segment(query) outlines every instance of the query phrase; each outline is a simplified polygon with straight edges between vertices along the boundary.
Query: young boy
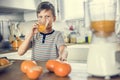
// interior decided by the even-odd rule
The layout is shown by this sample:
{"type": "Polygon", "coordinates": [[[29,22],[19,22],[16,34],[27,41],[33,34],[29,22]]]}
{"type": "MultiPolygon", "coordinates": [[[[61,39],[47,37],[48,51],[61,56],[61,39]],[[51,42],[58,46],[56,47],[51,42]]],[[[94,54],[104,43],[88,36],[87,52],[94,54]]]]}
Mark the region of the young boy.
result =
{"type": "Polygon", "coordinates": [[[66,60],[67,56],[65,52],[67,50],[65,50],[66,48],[64,40],[60,31],[56,31],[52,29],[52,23],[55,22],[56,19],[54,6],[51,3],[47,2],[43,2],[39,4],[37,10],[37,14],[38,22],[34,24],[34,25],[31,31],[24,41],[21,45],[18,50],[18,54],[21,55],[23,55],[28,49],[31,42],[32,40],[32,59],[34,60],[38,60],[45,61],[51,59],[58,59],[64,61],[62,60],[66,60]],[[43,32],[39,32],[38,29],[38,25],[41,24],[41,21],[47,23],[48,23],[46,27],[46,30],[43,32]]]}

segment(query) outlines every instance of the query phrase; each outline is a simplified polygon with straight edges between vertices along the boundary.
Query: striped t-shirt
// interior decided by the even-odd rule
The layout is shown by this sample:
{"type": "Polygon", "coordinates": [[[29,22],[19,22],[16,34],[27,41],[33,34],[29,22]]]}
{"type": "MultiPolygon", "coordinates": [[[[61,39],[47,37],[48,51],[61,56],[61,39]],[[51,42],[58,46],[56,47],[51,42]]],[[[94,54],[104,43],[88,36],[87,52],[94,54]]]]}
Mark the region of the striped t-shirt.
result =
{"type": "Polygon", "coordinates": [[[44,61],[50,59],[56,59],[58,56],[58,49],[60,46],[65,44],[64,41],[62,34],[60,31],[56,31],[54,30],[50,33],[45,34],[43,33],[39,33],[37,34],[33,37],[32,50],[33,48],[32,53],[32,59],[35,60],[39,60],[44,61]]]}

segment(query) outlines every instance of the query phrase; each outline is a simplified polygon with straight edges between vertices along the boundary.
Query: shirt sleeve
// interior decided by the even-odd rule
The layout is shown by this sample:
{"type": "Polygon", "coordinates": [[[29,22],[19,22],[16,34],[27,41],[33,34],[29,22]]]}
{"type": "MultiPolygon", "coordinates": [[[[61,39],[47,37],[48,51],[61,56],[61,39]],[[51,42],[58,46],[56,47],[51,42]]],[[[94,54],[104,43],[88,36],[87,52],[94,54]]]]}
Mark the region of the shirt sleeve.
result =
{"type": "Polygon", "coordinates": [[[65,45],[65,42],[63,36],[61,32],[59,32],[58,36],[57,34],[57,39],[56,44],[58,49],[61,45],[65,45]]]}
{"type": "Polygon", "coordinates": [[[36,34],[32,37],[31,43],[32,41],[32,45],[33,47],[35,43],[35,39],[36,40],[40,38],[40,35],[38,33],[36,34]]]}

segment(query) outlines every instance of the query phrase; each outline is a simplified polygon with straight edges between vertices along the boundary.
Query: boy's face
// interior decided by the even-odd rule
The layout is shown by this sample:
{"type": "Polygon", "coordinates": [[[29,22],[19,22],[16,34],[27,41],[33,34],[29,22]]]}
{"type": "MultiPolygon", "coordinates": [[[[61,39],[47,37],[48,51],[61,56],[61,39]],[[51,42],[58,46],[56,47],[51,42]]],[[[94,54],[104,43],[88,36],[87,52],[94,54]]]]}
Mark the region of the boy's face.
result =
{"type": "Polygon", "coordinates": [[[42,10],[41,12],[37,14],[38,20],[38,22],[42,21],[43,22],[49,21],[48,25],[46,29],[48,29],[48,30],[52,28],[52,23],[55,21],[56,17],[54,16],[53,15],[51,10],[42,10]]]}

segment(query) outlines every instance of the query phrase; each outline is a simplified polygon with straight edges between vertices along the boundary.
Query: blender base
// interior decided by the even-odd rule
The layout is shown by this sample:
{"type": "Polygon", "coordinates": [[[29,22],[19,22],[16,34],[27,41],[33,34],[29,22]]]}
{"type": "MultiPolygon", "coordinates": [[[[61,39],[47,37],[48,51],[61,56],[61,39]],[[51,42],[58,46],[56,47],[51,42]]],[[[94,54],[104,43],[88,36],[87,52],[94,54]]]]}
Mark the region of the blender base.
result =
{"type": "MultiPolygon", "coordinates": [[[[98,76],[100,77],[104,77],[105,80],[110,80],[111,78],[111,76],[98,76]]],[[[88,74],[88,78],[89,77],[97,76],[97,75],[88,74]]]]}
{"type": "Polygon", "coordinates": [[[114,76],[120,74],[120,70],[118,69],[120,65],[120,63],[119,65],[116,61],[116,58],[115,53],[117,49],[117,45],[119,44],[115,43],[106,43],[102,42],[104,43],[99,43],[95,44],[95,43],[90,45],[90,49],[89,50],[87,63],[88,69],[88,73],[95,76],[105,77],[105,79],[110,78],[110,76],[114,76]]]}

